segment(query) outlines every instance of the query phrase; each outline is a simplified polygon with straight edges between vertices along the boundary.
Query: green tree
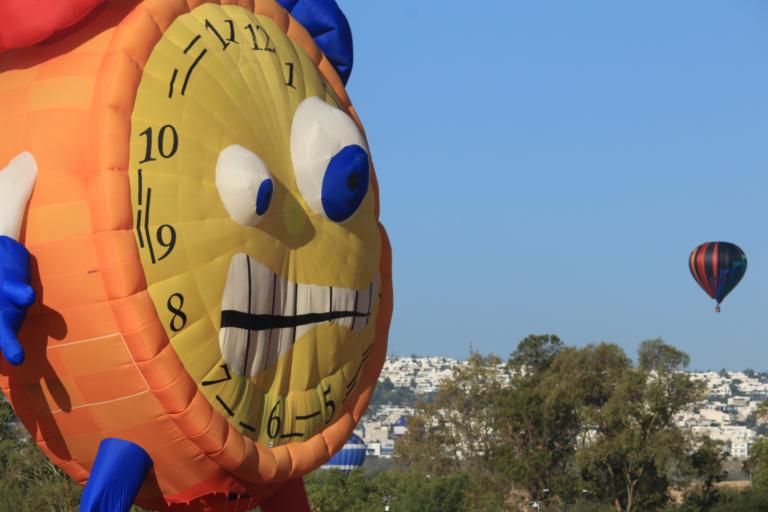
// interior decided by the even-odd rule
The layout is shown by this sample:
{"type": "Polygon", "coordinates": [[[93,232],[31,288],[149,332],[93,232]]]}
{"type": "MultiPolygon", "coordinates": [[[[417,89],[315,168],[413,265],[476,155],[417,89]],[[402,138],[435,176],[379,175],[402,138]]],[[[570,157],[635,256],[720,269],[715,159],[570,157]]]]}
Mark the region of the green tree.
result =
{"type": "Polygon", "coordinates": [[[590,483],[592,491],[610,500],[617,512],[647,511],[656,510],[666,505],[670,478],[683,476],[689,445],[685,435],[674,423],[675,416],[687,410],[704,395],[703,386],[691,380],[682,370],[688,366],[688,355],[658,340],[643,342],[638,351],[638,367],[606,374],[606,379],[613,375],[612,384],[615,388],[603,405],[592,409],[591,439],[578,451],[577,462],[586,481],[590,483]]]}
{"type": "Polygon", "coordinates": [[[756,439],[750,449],[750,456],[744,463],[744,471],[750,474],[753,489],[768,494],[768,439],[761,437],[756,439]]]}
{"type": "Polygon", "coordinates": [[[559,338],[549,335],[535,336],[531,335],[521,341],[508,363],[512,376],[510,386],[504,388],[494,395],[494,430],[497,444],[492,463],[511,485],[525,490],[527,500],[572,502],[576,494],[578,475],[574,472],[572,463],[577,439],[581,431],[578,414],[579,403],[570,386],[564,386],[558,368],[553,369],[553,364],[563,358],[560,353],[572,351],[565,350],[559,338]]]}
{"type": "Polygon", "coordinates": [[[473,352],[464,365],[456,366],[452,378],[444,382],[434,399],[428,403],[421,402],[416,404],[414,416],[410,420],[407,434],[396,444],[396,455],[411,467],[418,468],[431,475],[442,475],[464,470],[482,471],[489,467],[489,462],[493,457],[497,442],[494,430],[494,414],[493,399],[502,389],[503,383],[497,369],[501,359],[493,355],[485,357],[473,352]]]}
{"type": "Polygon", "coordinates": [[[689,461],[691,474],[697,482],[686,495],[685,502],[693,510],[701,512],[709,511],[720,502],[721,494],[715,484],[726,479],[728,474],[723,467],[723,462],[725,455],[722,443],[705,437],[690,456],[689,461]]]}

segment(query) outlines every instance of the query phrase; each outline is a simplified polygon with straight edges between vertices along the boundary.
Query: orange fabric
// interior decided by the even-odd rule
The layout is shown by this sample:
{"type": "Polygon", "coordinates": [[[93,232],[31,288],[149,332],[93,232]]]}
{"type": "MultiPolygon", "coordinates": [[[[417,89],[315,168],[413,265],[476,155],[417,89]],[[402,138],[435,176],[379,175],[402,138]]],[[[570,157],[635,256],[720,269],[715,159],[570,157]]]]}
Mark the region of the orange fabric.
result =
{"type": "MultiPolygon", "coordinates": [[[[147,450],[156,465],[139,495],[139,505],[165,511],[173,504],[185,504],[189,510],[246,510],[277,490],[281,482],[298,478],[319,466],[346,441],[367,406],[386,354],[386,339],[392,311],[391,250],[382,226],[381,299],[375,347],[364,369],[358,390],[349,397],[338,420],[312,439],[270,449],[240,435],[202,396],[169,343],[148,293],[132,228],[129,181],[127,176],[131,110],[144,64],[153,45],[176,17],[201,4],[203,0],[134,0],[109,3],[88,17],[84,23],[44,45],[0,54],[0,162],[6,162],[22,151],[31,151],[38,161],[39,175],[22,231],[22,240],[33,256],[34,284],[38,297],[20,334],[28,359],[22,367],[12,367],[0,358],[0,387],[45,454],[79,483],[86,482],[100,439],[117,436],[138,443],[147,450]],[[252,496],[232,502],[226,497],[232,493],[252,496]]],[[[218,3],[239,5],[271,18],[308,53],[352,117],[360,124],[336,72],[306,31],[272,0],[225,0],[218,3]]]]}

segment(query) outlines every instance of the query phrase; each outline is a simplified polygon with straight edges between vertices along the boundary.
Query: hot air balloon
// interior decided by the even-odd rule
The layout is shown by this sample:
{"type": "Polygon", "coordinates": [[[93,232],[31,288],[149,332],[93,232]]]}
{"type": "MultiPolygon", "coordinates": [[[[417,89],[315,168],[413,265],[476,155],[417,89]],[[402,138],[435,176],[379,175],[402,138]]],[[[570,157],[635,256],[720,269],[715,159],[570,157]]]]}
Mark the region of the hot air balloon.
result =
{"type": "Polygon", "coordinates": [[[333,469],[340,470],[348,473],[363,466],[366,454],[366,446],[363,440],[357,435],[353,433],[342,449],[333,456],[326,464],[322,466],[322,469],[333,469]]]}
{"type": "Polygon", "coordinates": [[[708,295],[717,301],[715,311],[720,313],[720,304],[729,293],[734,289],[744,276],[747,268],[747,259],[745,254],[737,245],[727,242],[707,242],[696,247],[691,253],[689,259],[689,268],[695,280],[708,295]]]}
{"type": "Polygon", "coordinates": [[[308,510],[301,479],[341,449],[364,413],[383,364],[392,309],[391,254],[385,230],[380,223],[378,186],[365,133],[344,87],[353,63],[350,26],[334,0],[0,0],[0,387],[41,450],[76,482],[86,486],[80,510],[122,512],[135,503],[148,510],[308,510]]]}

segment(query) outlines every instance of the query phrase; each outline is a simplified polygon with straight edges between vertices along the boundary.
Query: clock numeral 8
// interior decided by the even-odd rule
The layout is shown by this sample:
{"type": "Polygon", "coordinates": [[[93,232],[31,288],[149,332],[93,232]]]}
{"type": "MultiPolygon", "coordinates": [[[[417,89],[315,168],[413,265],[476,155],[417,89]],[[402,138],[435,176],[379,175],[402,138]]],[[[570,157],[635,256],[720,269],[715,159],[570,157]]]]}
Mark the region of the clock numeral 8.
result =
{"type": "Polygon", "coordinates": [[[155,146],[155,141],[153,135],[153,130],[151,126],[139,134],[146,137],[146,149],[144,159],[140,161],[141,164],[158,160],[152,155],[156,149],[160,156],[165,159],[169,159],[177,153],[179,145],[179,139],[177,129],[173,126],[169,124],[164,126],[159,130],[159,134],[157,142],[157,149],[155,146]]]}
{"type": "Polygon", "coordinates": [[[175,293],[170,296],[167,302],[167,307],[170,312],[174,314],[170,322],[170,327],[173,332],[179,332],[185,327],[188,319],[187,316],[182,309],[184,305],[184,296],[180,293],[175,293]]]}

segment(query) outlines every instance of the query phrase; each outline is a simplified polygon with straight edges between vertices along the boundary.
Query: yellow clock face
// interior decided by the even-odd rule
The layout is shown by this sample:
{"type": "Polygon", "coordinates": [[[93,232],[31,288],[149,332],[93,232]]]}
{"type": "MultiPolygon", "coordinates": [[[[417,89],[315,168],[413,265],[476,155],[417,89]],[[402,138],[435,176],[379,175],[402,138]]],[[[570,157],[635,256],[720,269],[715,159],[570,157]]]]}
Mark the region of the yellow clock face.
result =
{"type": "Polygon", "coordinates": [[[239,7],[205,4],[174,20],[152,51],[143,72],[132,115],[129,170],[135,233],[149,292],[175,351],[207,400],[244,435],[270,446],[311,437],[333,421],[356,387],[373,344],[378,305],[381,240],[376,219],[374,191],[369,187],[370,162],[364,136],[346,112],[311,60],[272,20],[239,7]]]}

